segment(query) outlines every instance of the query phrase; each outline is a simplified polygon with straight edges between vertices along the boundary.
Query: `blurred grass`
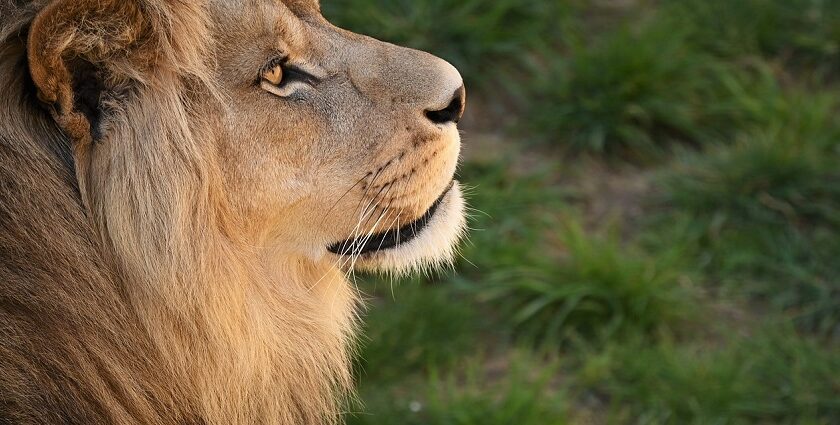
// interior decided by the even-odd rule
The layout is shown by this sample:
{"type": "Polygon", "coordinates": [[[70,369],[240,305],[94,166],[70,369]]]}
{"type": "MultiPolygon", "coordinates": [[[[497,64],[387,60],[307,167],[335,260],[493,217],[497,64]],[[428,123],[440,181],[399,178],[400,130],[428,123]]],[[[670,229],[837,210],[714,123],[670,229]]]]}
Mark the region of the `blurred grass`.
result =
{"type": "Polygon", "coordinates": [[[483,279],[488,266],[497,265],[505,268],[534,263],[545,257],[544,253],[534,249],[545,240],[544,228],[556,225],[558,211],[564,210],[564,199],[570,195],[553,183],[552,169],[515,170],[511,163],[500,158],[494,158],[489,160],[476,160],[464,164],[458,172],[458,179],[468,184],[467,197],[472,207],[468,224],[471,229],[470,240],[465,243],[459,267],[463,272],[461,277],[467,280],[474,278],[483,279]]]}
{"type": "Polygon", "coordinates": [[[465,140],[467,155],[458,177],[470,188],[471,234],[453,273],[398,282],[363,278],[362,287],[371,297],[358,364],[361,405],[347,418],[350,424],[800,424],[840,424],[840,236],[840,2],[824,0],[606,0],[600,1],[542,0],[336,0],[322,4],[327,17],[350,29],[432,52],[452,61],[464,73],[471,95],[465,140]]]}
{"type": "Polygon", "coordinates": [[[703,125],[714,121],[714,112],[727,109],[713,79],[715,73],[721,72],[720,65],[687,45],[685,31],[670,24],[656,22],[639,29],[624,27],[598,38],[591,44],[578,44],[573,47],[570,57],[557,56],[550,59],[548,71],[542,77],[535,101],[530,107],[533,124],[539,133],[548,137],[547,141],[555,143],[562,140],[568,149],[603,154],[642,156],[656,156],[662,143],[681,141],[696,142],[706,136],[706,132],[716,128],[703,125]]]}
{"type": "Polygon", "coordinates": [[[836,73],[840,60],[840,3],[835,1],[815,0],[742,0],[733,2],[728,0],[670,0],[663,2],[674,8],[674,13],[682,16],[684,20],[692,23],[693,30],[692,41],[700,48],[711,51],[719,55],[737,59],[746,55],[757,55],[782,61],[801,70],[810,70],[817,73],[836,73]]]}
{"type": "Polygon", "coordinates": [[[517,334],[534,342],[559,343],[569,337],[599,338],[603,340],[618,339],[625,335],[650,335],[673,326],[688,316],[691,309],[691,298],[679,281],[680,275],[673,267],[674,255],[651,258],[622,247],[615,235],[590,236],[577,224],[573,222],[563,228],[560,239],[566,251],[560,259],[549,260],[519,271],[489,272],[485,287],[478,289],[479,299],[492,303],[505,314],[504,321],[515,329],[517,334]]]}
{"type": "Polygon", "coordinates": [[[732,337],[721,347],[698,344],[680,345],[662,344],[652,347],[645,344],[618,345],[586,360],[580,384],[582,388],[593,391],[605,400],[611,423],[693,424],[742,423],[775,423],[779,424],[832,423],[840,414],[840,403],[835,395],[840,381],[836,372],[840,366],[840,350],[826,351],[814,342],[799,338],[787,327],[782,326],[776,329],[764,329],[748,337],[732,337]]]}
{"type": "Polygon", "coordinates": [[[431,370],[424,381],[407,388],[379,387],[361,389],[367,396],[369,414],[354,415],[349,419],[348,424],[419,425],[431,424],[448,425],[470,425],[474,424],[497,425],[517,424],[526,425],[566,425],[567,411],[561,394],[551,388],[557,364],[537,365],[538,359],[519,356],[507,361],[505,375],[501,378],[490,376],[475,366],[481,362],[475,362],[462,373],[450,372],[442,375],[438,370],[431,370]]]}
{"type": "Polygon", "coordinates": [[[443,367],[453,364],[479,343],[475,333],[479,326],[479,315],[470,305],[459,302],[459,295],[449,287],[440,285],[425,287],[417,281],[401,283],[391,294],[390,282],[379,282],[373,293],[382,298],[371,301],[371,311],[366,317],[364,333],[367,342],[363,344],[359,362],[359,374],[366,378],[384,381],[397,378],[430,367],[443,367]]]}
{"type": "Polygon", "coordinates": [[[619,24],[613,30],[581,43],[571,45],[570,54],[552,56],[531,89],[535,94],[529,109],[529,125],[540,137],[543,142],[571,152],[584,152],[645,164],[657,161],[677,147],[688,146],[697,149],[706,145],[728,141],[745,126],[770,124],[784,99],[785,74],[780,74],[775,64],[749,56],[732,60],[694,42],[700,27],[692,18],[676,13],[667,13],[667,9],[650,17],[619,24]]]}
{"type": "Polygon", "coordinates": [[[830,335],[840,335],[840,263],[834,260],[839,253],[837,233],[840,228],[840,156],[834,148],[836,130],[829,114],[812,104],[810,108],[793,108],[793,118],[781,121],[777,128],[744,134],[733,146],[722,147],[702,155],[693,154],[682,160],[666,181],[666,203],[693,226],[693,237],[705,264],[706,273],[731,288],[739,289],[755,297],[771,300],[783,311],[791,314],[808,328],[830,335]]]}

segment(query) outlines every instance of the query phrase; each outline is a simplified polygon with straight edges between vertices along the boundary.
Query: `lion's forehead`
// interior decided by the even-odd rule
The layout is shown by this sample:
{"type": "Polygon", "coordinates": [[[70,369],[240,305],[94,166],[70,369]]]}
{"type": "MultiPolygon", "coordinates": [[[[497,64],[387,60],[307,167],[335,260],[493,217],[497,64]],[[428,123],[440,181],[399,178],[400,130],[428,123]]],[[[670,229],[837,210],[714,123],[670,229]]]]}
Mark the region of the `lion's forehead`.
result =
{"type": "Polygon", "coordinates": [[[211,17],[214,21],[215,36],[222,49],[246,49],[254,45],[281,51],[292,55],[312,51],[313,36],[323,43],[326,33],[315,35],[311,30],[317,27],[323,28],[324,21],[320,14],[317,0],[211,0],[209,4],[211,17]]]}
{"type": "Polygon", "coordinates": [[[254,10],[267,7],[282,8],[290,11],[297,16],[302,18],[320,14],[320,6],[318,0],[209,0],[207,3],[217,9],[223,11],[227,15],[236,14],[232,12],[247,10],[254,10]]]}
{"type": "Polygon", "coordinates": [[[321,13],[320,12],[319,0],[275,0],[284,4],[291,10],[296,14],[300,16],[304,16],[321,13]]]}

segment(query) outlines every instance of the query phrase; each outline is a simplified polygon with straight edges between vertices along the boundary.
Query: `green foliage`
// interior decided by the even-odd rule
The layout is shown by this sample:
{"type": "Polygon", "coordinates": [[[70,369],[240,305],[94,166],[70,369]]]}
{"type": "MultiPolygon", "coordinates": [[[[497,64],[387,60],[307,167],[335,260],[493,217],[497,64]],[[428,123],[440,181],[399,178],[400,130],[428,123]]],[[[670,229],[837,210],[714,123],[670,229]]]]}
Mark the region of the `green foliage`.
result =
{"type": "MultiPolygon", "coordinates": [[[[840,331],[840,265],[834,260],[840,253],[840,244],[835,236],[840,227],[840,155],[836,148],[838,135],[832,119],[832,105],[815,97],[808,106],[794,100],[785,114],[778,115],[774,125],[760,132],[748,132],[733,146],[719,148],[705,155],[689,155],[665,181],[665,200],[673,214],[683,215],[682,221],[690,223],[690,237],[695,239],[706,272],[729,287],[760,299],[769,299],[793,317],[807,329],[830,335],[840,331]]],[[[673,229],[673,219],[667,219],[663,227],[673,229]]]]}
{"type": "Polygon", "coordinates": [[[704,424],[754,423],[836,423],[840,418],[840,403],[836,397],[840,374],[840,349],[823,350],[817,343],[800,338],[789,328],[782,326],[747,337],[736,337],[722,347],[703,345],[675,346],[664,344],[652,347],[644,343],[617,346],[585,360],[580,385],[599,395],[601,399],[608,400],[610,415],[613,423],[704,424]]]}
{"type": "Polygon", "coordinates": [[[350,418],[348,424],[407,425],[562,425],[567,423],[567,411],[562,396],[550,387],[557,367],[552,365],[539,366],[539,360],[530,358],[517,358],[502,380],[482,375],[483,371],[474,366],[468,367],[466,373],[441,375],[433,370],[426,385],[418,385],[405,389],[366,388],[369,402],[366,414],[359,414],[350,418]]]}
{"type": "Polygon", "coordinates": [[[505,119],[483,121],[468,130],[465,143],[475,150],[457,176],[469,189],[471,235],[453,274],[441,275],[433,285],[416,280],[391,288],[391,282],[376,281],[358,366],[364,413],[348,416],[349,424],[484,424],[643,423],[647,424],[838,423],[840,303],[840,130],[837,71],[840,67],[840,2],[827,0],[678,0],[613,2],[481,0],[324,0],[325,14],[340,25],[383,39],[433,52],[459,66],[473,95],[468,111],[501,112],[505,119]],[[521,340],[525,351],[561,352],[562,363],[547,365],[532,355],[508,363],[521,340]],[[641,194],[623,193],[626,167],[633,180],[645,183],[641,194]],[[619,225],[602,224],[594,206],[606,204],[619,225]],[[503,143],[482,143],[482,132],[493,132],[503,143]],[[623,203],[625,195],[643,198],[623,203]]]}
{"type": "Polygon", "coordinates": [[[744,55],[753,54],[782,59],[797,67],[809,66],[823,72],[836,72],[836,66],[840,64],[840,3],[834,1],[814,0],[669,0],[663,3],[672,8],[669,12],[679,14],[687,25],[691,25],[692,32],[691,39],[694,44],[723,56],[736,58],[744,55]]]}
{"type": "Polygon", "coordinates": [[[673,268],[673,259],[668,257],[652,258],[624,247],[613,237],[590,237],[577,224],[569,224],[561,237],[567,252],[561,260],[518,271],[490,271],[488,287],[481,290],[481,297],[499,307],[506,315],[506,322],[516,327],[517,333],[524,337],[537,341],[557,342],[570,335],[597,336],[605,338],[620,338],[623,334],[650,333],[673,325],[687,314],[691,299],[679,282],[679,274],[673,268]]]}
{"type": "Polygon", "coordinates": [[[592,43],[575,46],[568,57],[555,57],[539,82],[530,116],[531,127],[543,135],[543,139],[573,152],[590,152],[642,163],[661,158],[676,143],[698,146],[709,142],[726,138],[738,126],[761,120],[765,112],[779,96],[779,86],[768,68],[759,63],[735,65],[723,62],[691,45],[688,38],[690,31],[679,21],[661,18],[637,28],[627,26],[598,38],[592,43]]]}
{"type": "Polygon", "coordinates": [[[708,217],[721,225],[731,222],[735,225],[748,223],[755,224],[775,224],[784,225],[816,223],[831,223],[840,224],[837,212],[840,207],[840,170],[836,166],[838,158],[820,151],[798,141],[774,135],[759,135],[745,138],[732,147],[720,149],[705,158],[696,160],[669,182],[670,199],[675,205],[708,217]]]}
{"type": "Polygon", "coordinates": [[[475,344],[475,331],[479,323],[476,312],[467,305],[457,302],[459,297],[451,287],[433,286],[414,281],[401,283],[398,288],[390,288],[385,284],[376,291],[381,297],[375,301],[368,314],[364,316],[365,329],[359,361],[360,376],[369,379],[387,380],[412,372],[423,371],[430,367],[446,367],[468,352],[475,344]]]}
{"type": "Polygon", "coordinates": [[[656,154],[657,145],[671,139],[697,140],[702,111],[698,106],[705,103],[705,96],[711,92],[708,75],[712,70],[704,56],[687,48],[683,34],[661,25],[652,25],[640,31],[625,28],[610,34],[590,45],[575,46],[568,58],[562,57],[554,58],[548,71],[542,80],[537,99],[531,108],[534,126],[543,134],[576,150],[598,153],[635,153],[641,155],[656,154]]]}

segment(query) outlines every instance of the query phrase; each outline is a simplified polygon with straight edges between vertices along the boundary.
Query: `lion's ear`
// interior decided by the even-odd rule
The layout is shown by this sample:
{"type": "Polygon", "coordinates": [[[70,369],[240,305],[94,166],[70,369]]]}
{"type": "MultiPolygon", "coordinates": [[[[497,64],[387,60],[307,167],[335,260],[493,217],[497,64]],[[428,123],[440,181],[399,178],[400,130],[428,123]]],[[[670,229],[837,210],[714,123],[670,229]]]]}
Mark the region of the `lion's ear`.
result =
{"type": "Polygon", "coordinates": [[[144,23],[138,4],[131,0],[59,0],[53,2],[39,13],[31,25],[27,47],[30,72],[41,101],[51,106],[53,117],[75,144],[87,145],[98,137],[98,126],[102,111],[102,98],[117,80],[115,70],[128,67],[138,60],[138,50],[144,50],[145,38],[150,37],[148,25],[144,23]]]}

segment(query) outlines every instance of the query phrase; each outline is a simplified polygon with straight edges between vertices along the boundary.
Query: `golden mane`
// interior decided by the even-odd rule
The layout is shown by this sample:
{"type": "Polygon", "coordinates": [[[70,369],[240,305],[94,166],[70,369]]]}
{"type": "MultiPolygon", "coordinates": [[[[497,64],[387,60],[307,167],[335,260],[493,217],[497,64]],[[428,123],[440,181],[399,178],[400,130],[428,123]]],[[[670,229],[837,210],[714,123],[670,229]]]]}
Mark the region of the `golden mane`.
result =
{"type": "MultiPolygon", "coordinates": [[[[0,285],[0,422],[25,423],[248,423],[305,424],[328,423],[339,419],[339,405],[351,384],[348,349],[353,326],[353,317],[325,317],[308,293],[314,280],[343,280],[341,273],[302,262],[285,264],[281,276],[269,275],[235,231],[238,218],[229,213],[220,189],[219,157],[201,123],[210,112],[194,98],[217,95],[208,72],[210,38],[207,19],[198,3],[143,0],[136,9],[122,1],[107,13],[121,14],[136,32],[110,28],[114,45],[99,44],[101,26],[62,28],[48,35],[54,42],[72,44],[92,57],[108,57],[114,86],[127,79],[141,84],[127,95],[131,101],[109,104],[108,140],[71,145],[66,133],[75,131],[72,122],[59,130],[28,80],[26,47],[35,16],[47,2],[33,2],[24,7],[2,2],[0,35],[0,285]],[[136,57],[125,57],[119,46],[133,45],[136,57]],[[278,279],[285,282],[282,293],[274,288],[278,279]]],[[[60,106],[73,106],[59,96],[53,100],[60,106]]],[[[343,298],[354,304],[349,288],[343,298]]],[[[76,137],[91,129],[81,126],[76,137]]]]}

